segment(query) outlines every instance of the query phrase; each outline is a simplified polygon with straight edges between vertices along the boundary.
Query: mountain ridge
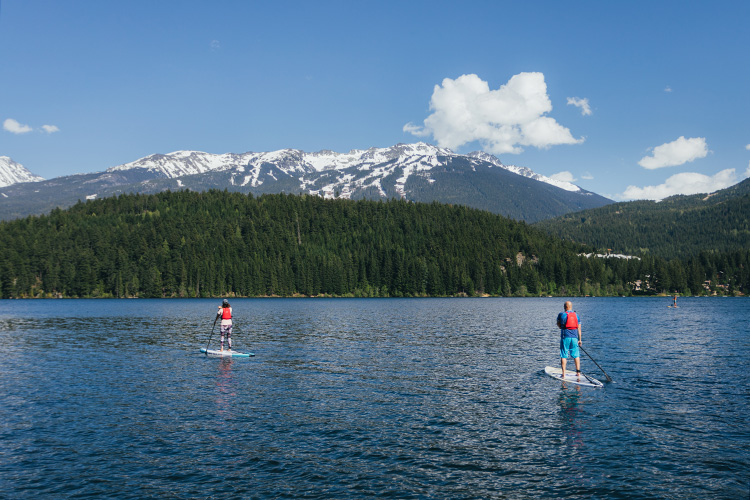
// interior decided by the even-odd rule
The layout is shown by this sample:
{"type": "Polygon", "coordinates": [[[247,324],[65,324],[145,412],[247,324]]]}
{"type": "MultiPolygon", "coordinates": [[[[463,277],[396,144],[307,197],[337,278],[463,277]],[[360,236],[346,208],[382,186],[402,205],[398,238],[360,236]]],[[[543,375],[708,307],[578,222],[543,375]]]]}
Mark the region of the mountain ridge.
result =
{"type": "Polygon", "coordinates": [[[523,167],[507,166],[494,156],[479,152],[464,155],[421,142],[340,153],[327,150],[310,153],[295,149],[283,149],[278,151],[216,154],[185,150],[166,154],[155,154],[99,172],[7,186],[0,191],[0,220],[44,213],[54,208],[69,206],[77,201],[132,192],[152,192],[187,189],[199,191],[216,188],[257,194],[283,192],[312,194],[328,198],[375,199],[399,198],[414,201],[462,204],[531,222],[573,211],[608,204],[612,201],[572,184],[548,178],[523,167]]]}

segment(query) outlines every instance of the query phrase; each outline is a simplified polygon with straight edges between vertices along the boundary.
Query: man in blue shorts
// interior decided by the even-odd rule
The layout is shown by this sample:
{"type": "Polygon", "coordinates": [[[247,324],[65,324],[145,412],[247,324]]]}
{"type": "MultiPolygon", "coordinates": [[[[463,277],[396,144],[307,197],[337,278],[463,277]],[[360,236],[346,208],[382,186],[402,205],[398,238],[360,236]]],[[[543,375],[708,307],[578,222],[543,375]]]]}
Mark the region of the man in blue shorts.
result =
{"type": "Polygon", "coordinates": [[[580,375],[580,365],[579,348],[582,344],[581,339],[581,325],[577,313],[572,310],[572,304],[569,300],[564,303],[564,312],[559,313],[557,320],[557,325],[561,330],[560,352],[561,362],[562,378],[565,378],[566,364],[568,356],[574,357],[576,373],[580,375]]]}

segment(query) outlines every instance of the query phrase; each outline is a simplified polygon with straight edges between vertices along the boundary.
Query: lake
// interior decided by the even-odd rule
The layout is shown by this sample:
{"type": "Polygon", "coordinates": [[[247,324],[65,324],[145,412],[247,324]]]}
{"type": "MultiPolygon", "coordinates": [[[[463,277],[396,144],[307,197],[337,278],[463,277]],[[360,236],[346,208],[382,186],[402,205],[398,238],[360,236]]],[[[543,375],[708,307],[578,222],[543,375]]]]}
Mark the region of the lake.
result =
{"type": "MultiPolygon", "coordinates": [[[[544,365],[559,366],[559,331],[553,326],[563,298],[489,298],[485,299],[234,299],[235,349],[256,352],[253,358],[220,360],[199,354],[212,335],[211,346],[218,346],[218,327],[211,329],[219,299],[111,300],[1,300],[0,307],[0,493],[3,498],[464,498],[748,498],[750,494],[750,394],[745,368],[750,362],[750,298],[680,298],[674,310],[670,298],[579,298],[572,301],[582,320],[584,348],[614,380],[600,389],[564,384],[543,374],[544,365]]],[[[583,371],[604,381],[607,377],[582,353],[583,371]]]]}

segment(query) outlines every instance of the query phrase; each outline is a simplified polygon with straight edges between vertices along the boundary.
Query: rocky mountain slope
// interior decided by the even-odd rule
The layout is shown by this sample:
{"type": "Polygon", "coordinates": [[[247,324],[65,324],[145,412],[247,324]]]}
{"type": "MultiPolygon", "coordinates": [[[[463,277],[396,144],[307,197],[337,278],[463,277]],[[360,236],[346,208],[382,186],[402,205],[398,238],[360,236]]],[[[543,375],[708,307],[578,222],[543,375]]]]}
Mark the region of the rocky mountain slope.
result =
{"type": "Polygon", "coordinates": [[[477,152],[464,155],[423,143],[337,153],[332,151],[307,152],[291,149],[260,153],[216,154],[188,151],[152,155],[102,172],[61,177],[45,181],[25,182],[0,188],[0,219],[8,219],[47,212],[56,207],[67,207],[78,201],[127,193],[146,193],[186,189],[197,191],[217,189],[257,194],[272,193],[312,194],[328,198],[375,199],[400,198],[417,202],[438,202],[471,206],[529,222],[533,222],[574,211],[606,205],[612,201],[570,183],[557,181],[537,174],[527,168],[503,165],[495,156],[477,152]]]}

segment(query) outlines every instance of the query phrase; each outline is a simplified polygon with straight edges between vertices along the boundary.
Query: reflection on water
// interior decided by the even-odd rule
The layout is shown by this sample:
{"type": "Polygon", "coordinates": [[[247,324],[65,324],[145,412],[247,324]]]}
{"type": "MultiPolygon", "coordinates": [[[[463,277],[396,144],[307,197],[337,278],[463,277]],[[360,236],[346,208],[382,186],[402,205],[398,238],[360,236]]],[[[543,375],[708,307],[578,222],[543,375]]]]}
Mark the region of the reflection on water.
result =
{"type": "MultiPolygon", "coordinates": [[[[0,481],[11,498],[90,496],[100,498],[359,498],[381,496],[400,498],[610,498],[747,497],[750,465],[750,395],[736,376],[750,360],[750,336],[745,299],[685,299],[679,309],[666,309],[655,299],[576,299],[575,308],[587,319],[584,332],[596,358],[616,381],[599,390],[561,383],[544,375],[543,366],[558,364],[558,333],[552,326],[561,306],[559,299],[232,300],[237,322],[233,339],[240,351],[254,350],[255,359],[207,358],[197,351],[209,341],[217,300],[0,301],[0,481]],[[622,327],[610,319],[625,316],[639,336],[637,345],[623,341],[622,327]],[[703,325],[696,339],[694,324],[703,325]]],[[[596,376],[597,368],[582,357],[583,370],[596,376]]]]}
{"type": "Polygon", "coordinates": [[[561,390],[558,397],[558,401],[561,412],[561,425],[566,437],[566,445],[575,449],[583,447],[583,436],[580,419],[580,410],[582,388],[578,385],[563,383],[563,386],[572,386],[572,387],[561,390]]]}
{"type": "MultiPolygon", "coordinates": [[[[233,415],[231,413],[232,407],[230,404],[231,398],[236,397],[232,375],[232,369],[233,359],[230,357],[218,359],[218,374],[216,380],[216,387],[215,391],[218,413],[223,420],[227,420],[231,419],[233,415]]],[[[216,425],[221,425],[218,421],[216,425]]]]}

